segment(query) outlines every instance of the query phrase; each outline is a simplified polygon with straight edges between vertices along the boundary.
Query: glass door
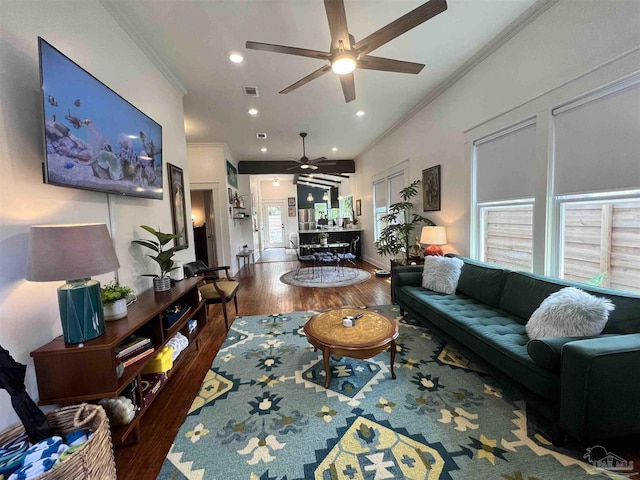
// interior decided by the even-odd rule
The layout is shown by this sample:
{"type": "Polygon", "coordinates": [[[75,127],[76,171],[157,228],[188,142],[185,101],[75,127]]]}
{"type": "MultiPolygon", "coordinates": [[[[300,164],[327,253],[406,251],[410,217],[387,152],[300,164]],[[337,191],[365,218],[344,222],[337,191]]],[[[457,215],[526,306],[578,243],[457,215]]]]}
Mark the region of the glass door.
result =
{"type": "Polygon", "coordinates": [[[285,248],[284,228],[285,219],[284,215],[285,209],[284,201],[269,201],[264,203],[265,233],[265,248],[285,248]]]}

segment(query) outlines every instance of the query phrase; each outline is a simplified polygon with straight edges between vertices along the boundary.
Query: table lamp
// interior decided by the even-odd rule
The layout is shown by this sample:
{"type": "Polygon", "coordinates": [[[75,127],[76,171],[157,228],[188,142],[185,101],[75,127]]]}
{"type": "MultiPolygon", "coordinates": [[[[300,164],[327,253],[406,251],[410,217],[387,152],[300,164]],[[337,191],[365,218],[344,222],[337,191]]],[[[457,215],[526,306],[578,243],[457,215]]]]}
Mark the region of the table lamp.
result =
{"type": "Polygon", "coordinates": [[[80,343],[97,337],[105,333],[105,326],[99,282],[91,280],[91,276],[105,273],[119,269],[119,264],[111,238],[105,224],[75,224],[71,225],[31,225],[26,280],[42,282],[65,280],[65,284],[59,287],[57,292],[64,339],[65,343],[80,343]]]}
{"type": "Polygon", "coordinates": [[[443,256],[443,252],[439,245],[447,244],[445,227],[441,226],[424,226],[421,233],[420,242],[422,244],[428,244],[424,251],[424,256],[433,255],[443,256]]]}

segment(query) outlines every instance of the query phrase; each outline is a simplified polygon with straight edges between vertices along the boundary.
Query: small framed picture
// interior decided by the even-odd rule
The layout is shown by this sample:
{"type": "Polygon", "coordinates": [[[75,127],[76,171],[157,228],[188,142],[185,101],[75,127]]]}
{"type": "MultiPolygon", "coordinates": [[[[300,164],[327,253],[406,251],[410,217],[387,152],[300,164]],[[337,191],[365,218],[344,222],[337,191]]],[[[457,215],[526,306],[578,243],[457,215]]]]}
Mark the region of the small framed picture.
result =
{"type": "Polygon", "coordinates": [[[295,207],[290,207],[292,206],[288,207],[288,217],[295,217],[296,215],[296,211],[295,207]]]}
{"type": "Polygon", "coordinates": [[[233,203],[233,192],[231,188],[228,188],[228,201],[229,205],[232,205],[233,203]]]}
{"type": "Polygon", "coordinates": [[[295,197],[288,197],[288,206],[296,207],[296,201],[295,197]]]}
{"type": "Polygon", "coordinates": [[[188,248],[188,237],[187,235],[188,225],[186,213],[186,206],[184,184],[184,175],[182,169],[168,162],[169,187],[171,202],[171,209],[173,228],[173,233],[181,235],[179,239],[174,239],[174,246],[188,248]]]}
{"type": "Polygon", "coordinates": [[[440,182],[441,178],[440,173],[440,165],[431,167],[422,171],[423,211],[439,211],[441,208],[441,197],[440,182]]]}
{"type": "Polygon", "coordinates": [[[356,216],[358,216],[358,217],[362,215],[361,202],[360,198],[359,200],[358,198],[356,201],[356,216]]]}

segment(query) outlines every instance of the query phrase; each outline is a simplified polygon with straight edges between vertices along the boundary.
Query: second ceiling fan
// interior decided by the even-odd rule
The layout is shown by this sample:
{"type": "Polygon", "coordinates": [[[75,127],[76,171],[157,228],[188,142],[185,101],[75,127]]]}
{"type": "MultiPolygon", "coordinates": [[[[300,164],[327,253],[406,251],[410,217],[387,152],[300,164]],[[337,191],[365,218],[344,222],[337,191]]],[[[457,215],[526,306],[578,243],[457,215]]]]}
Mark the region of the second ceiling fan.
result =
{"type": "Polygon", "coordinates": [[[246,48],[307,57],[328,61],[329,63],[286,88],[278,93],[286,94],[302,86],[332,70],[339,75],[345,100],[348,103],[356,98],[353,72],[356,68],[401,73],[419,74],[425,64],[421,64],[373,56],[367,54],[447,9],[446,0],[431,0],[385,26],[358,42],[349,34],[343,0],[324,0],[331,37],[331,44],[329,52],[256,42],[246,41],[246,48]]]}
{"type": "Polygon", "coordinates": [[[300,159],[296,159],[292,157],[289,158],[299,164],[286,170],[292,170],[297,168],[314,170],[318,169],[317,164],[322,162],[322,164],[327,165],[335,165],[335,162],[326,162],[327,158],[325,157],[321,157],[311,160],[306,156],[305,139],[308,133],[302,132],[299,134],[302,139],[303,145],[303,155],[300,159]]]}

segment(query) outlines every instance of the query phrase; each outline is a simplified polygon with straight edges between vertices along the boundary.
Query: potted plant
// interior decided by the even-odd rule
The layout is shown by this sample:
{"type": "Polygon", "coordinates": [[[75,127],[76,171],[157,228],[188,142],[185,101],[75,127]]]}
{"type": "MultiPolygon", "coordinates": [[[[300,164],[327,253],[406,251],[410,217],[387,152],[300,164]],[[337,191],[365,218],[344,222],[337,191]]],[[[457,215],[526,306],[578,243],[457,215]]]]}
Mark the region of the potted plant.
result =
{"type": "Polygon", "coordinates": [[[421,180],[417,180],[398,192],[403,201],[389,205],[388,213],[379,219],[386,225],[381,231],[379,238],[374,244],[379,255],[397,255],[402,252],[404,256],[402,263],[409,265],[411,241],[414,236],[414,231],[418,225],[423,223],[430,226],[436,225],[426,218],[413,212],[414,206],[411,199],[418,194],[418,186],[421,180]]]}
{"type": "Polygon", "coordinates": [[[101,296],[103,307],[104,317],[106,321],[120,319],[127,315],[127,298],[134,293],[133,289],[127,286],[120,285],[116,279],[101,287],[101,296]]]}
{"type": "Polygon", "coordinates": [[[325,232],[319,234],[319,238],[320,242],[321,245],[326,246],[328,242],[328,240],[329,234],[325,232]]]}
{"type": "Polygon", "coordinates": [[[144,274],[143,276],[153,277],[154,291],[165,291],[170,289],[171,285],[170,272],[178,267],[174,262],[172,258],[176,252],[185,248],[184,246],[174,246],[164,251],[164,246],[173,240],[182,237],[178,234],[168,234],[157,231],[151,227],[142,224],[140,227],[155,236],[157,240],[134,240],[131,242],[151,249],[156,255],[147,255],[151,258],[160,266],[160,275],[154,274],[144,274]]]}
{"type": "Polygon", "coordinates": [[[249,248],[247,244],[244,244],[242,247],[242,249],[243,253],[247,253],[249,252],[249,248]]]}

